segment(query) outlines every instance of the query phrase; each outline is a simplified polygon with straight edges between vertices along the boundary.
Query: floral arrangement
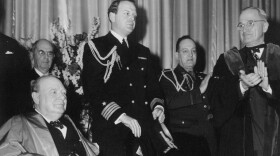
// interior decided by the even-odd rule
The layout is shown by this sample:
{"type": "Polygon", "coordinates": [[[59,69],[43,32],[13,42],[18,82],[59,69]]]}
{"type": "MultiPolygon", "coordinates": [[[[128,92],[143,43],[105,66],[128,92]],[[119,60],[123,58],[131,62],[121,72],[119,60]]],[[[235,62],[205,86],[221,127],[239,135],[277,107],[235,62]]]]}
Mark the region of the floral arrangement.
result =
{"type": "MultiPolygon", "coordinates": [[[[85,103],[83,100],[83,90],[81,81],[80,77],[83,66],[82,60],[84,49],[85,44],[90,40],[96,37],[100,26],[100,18],[94,17],[92,21],[89,33],[75,34],[71,34],[71,25],[70,20],[68,26],[64,27],[60,22],[59,18],[53,22],[50,26],[51,41],[56,47],[58,52],[57,53],[54,62],[54,66],[51,74],[61,79],[62,79],[65,85],[68,89],[68,91],[74,89],[75,94],[71,94],[71,98],[82,107],[79,118],[80,118],[79,122],[80,122],[82,130],[90,141],[92,137],[91,127],[92,117],[92,112],[89,103],[85,103]]],[[[29,51],[30,55],[30,59],[33,60],[32,57],[33,56],[31,50],[33,45],[35,41],[33,37],[28,37],[26,38],[20,38],[19,41],[23,47],[24,47],[29,51]]],[[[33,66],[34,61],[31,65],[33,66]]]]}
{"type": "Polygon", "coordinates": [[[57,60],[55,64],[53,69],[52,74],[63,79],[66,86],[72,85],[75,89],[75,92],[79,94],[79,95],[83,95],[83,90],[80,78],[81,70],[83,67],[82,59],[83,55],[84,47],[88,40],[93,39],[97,35],[100,24],[100,19],[94,16],[89,33],[76,34],[72,34],[70,30],[71,28],[71,22],[67,27],[63,27],[60,23],[60,20],[58,19],[53,22],[50,27],[52,41],[56,46],[60,52],[57,57],[57,60]]]}
{"type": "Polygon", "coordinates": [[[57,54],[56,59],[52,73],[52,74],[64,80],[64,84],[69,88],[74,88],[74,91],[81,97],[76,97],[77,102],[81,104],[82,108],[80,115],[80,123],[82,127],[82,130],[90,141],[92,140],[92,131],[90,130],[91,126],[92,119],[91,117],[92,113],[90,108],[89,103],[84,103],[83,98],[83,90],[81,81],[80,77],[83,66],[82,62],[84,49],[85,44],[90,40],[96,37],[100,26],[100,18],[94,17],[91,25],[89,33],[75,34],[75,35],[71,33],[71,24],[69,20],[69,25],[65,27],[61,24],[59,19],[55,20],[50,26],[51,36],[52,42],[55,44],[59,51],[58,56],[57,54]]]}

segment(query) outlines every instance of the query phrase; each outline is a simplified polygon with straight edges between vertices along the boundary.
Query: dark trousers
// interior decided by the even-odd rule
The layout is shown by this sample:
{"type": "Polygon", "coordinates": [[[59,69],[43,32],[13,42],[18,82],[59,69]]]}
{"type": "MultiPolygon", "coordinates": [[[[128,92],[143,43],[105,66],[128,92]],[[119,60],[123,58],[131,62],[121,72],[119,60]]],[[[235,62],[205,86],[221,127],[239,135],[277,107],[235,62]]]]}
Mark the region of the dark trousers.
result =
{"type": "Polygon", "coordinates": [[[135,138],[130,129],[122,125],[118,125],[116,129],[106,130],[102,135],[102,139],[98,143],[100,147],[100,152],[99,156],[137,156],[136,152],[140,145],[141,147],[142,153],[146,156],[155,156],[156,154],[155,150],[153,147],[150,137],[146,135],[146,130],[142,129],[141,137],[139,138],[135,138]]]}
{"type": "Polygon", "coordinates": [[[174,149],[170,150],[166,155],[167,156],[211,156],[211,153],[209,148],[208,143],[205,137],[199,136],[190,135],[185,133],[173,133],[172,135],[176,145],[177,145],[178,149],[179,150],[174,149]]]}

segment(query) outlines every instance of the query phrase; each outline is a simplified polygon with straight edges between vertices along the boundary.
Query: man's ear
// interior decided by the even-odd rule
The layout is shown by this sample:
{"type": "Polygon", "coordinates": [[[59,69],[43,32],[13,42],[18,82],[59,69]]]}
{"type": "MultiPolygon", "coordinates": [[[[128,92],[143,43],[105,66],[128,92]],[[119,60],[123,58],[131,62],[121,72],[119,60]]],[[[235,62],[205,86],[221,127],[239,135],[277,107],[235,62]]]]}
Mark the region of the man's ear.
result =
{"type": "Polygon", "coordinates": [[[266,32],[267,32],[269,25],[269,23],[268,22],[264,22],[263,29],[264,34],[266,32]]]}
{"type": "Polygon", "coordinates": [[[35,104],[39,104],[39,93],[35,92],[32,92],[32,98],[35,104]]]}
{"type": "Polygon", "coordinates": [[[110,12],[109,15],[109,19],[111,22],[115,22],[115,16],[116,14],[112,12],[110,12]]]}
{"type": "Polygon", "coordinates": [[[175,52],[175,54],[174,55],[176,60],[179,60],[179,52],[175,52]]]}

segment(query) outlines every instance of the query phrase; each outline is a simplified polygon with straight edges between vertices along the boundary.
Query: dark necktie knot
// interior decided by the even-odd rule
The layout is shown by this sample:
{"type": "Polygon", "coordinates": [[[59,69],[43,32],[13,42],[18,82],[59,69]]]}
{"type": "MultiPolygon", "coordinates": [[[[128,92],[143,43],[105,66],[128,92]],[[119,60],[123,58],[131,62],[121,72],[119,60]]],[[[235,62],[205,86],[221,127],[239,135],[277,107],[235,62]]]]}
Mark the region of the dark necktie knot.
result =
{"type": "Polygon", "coordinates": [[[122,42],[122,46],[126,48],[128,48],[128,46],[125,39],[123,39],[122,42]]]}
{"type": "Polygon", "coordinates": [[[63,124],[58,120],[56,121],[51,121],[50,124],[51,126],[62,129],[63,128],[63,124]]]}
{"type": "Polygon", "coordinates": [[[260,44],[260,45],[252,47],[246,47],[253,53],[259,53],[260,52],[260,48],[265,48],[266,46],[266,44],[260,44]]]}

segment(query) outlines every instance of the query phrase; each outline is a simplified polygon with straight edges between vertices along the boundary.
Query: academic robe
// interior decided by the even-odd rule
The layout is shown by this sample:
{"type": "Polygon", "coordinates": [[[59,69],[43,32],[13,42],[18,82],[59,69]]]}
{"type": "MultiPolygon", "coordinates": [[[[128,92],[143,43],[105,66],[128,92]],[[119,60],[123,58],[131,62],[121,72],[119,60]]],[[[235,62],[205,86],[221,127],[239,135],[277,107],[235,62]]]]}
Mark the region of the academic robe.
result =
{"type": "Polygon", "coordinates": [[[210,95],[211,106],[214,118],[213,119],[217,131],[219,147],[218,151],[220,156],[231,156],[242,155],[251,156],[255,155],[256,150],[261,150],[264,152],[263,156],[274,156],[279,155],[279,114],[280,81],[280,50],[279,46],[271,44],[267,44],[267,47],[265,48],[261,58],[267,66],[269,82],[272,89],[272,95],[265,92],[258,86],[251,88],[242,95],[240,88],[240,82],[238,73],[241,69],[246,71],[247,74],[253,71],[253,67],[257,65],[252,60],[250,61],[251,54],[244,47],[241,50],[233,49],[234,53],[225,53],[220,56],[214,68],[213,77],[210,81],[211,84],[210,95]],[[229,61],[224,58],[231,56],[227,54],[233,54],[239,57],[230,57],[229,61]]]}
{"type": "MultiPolygon", "coordinates": [[[[48,156],[58,156],[58,152],[53,139],[51,135],[43,118],[40,114],[35,112],[25,115],[18,115],[13,117],[4,124],[0,129],[0,155],[3,156],[13,155],[28,154],[36,154],[48,156]]],[[[68,119],[73,125],[76,130],[85,149],[88,156],[93,156],[98,155],[99,149],[94,145],[88,141],[83,137],[81,133],[76,127],[68,115],[64,115],[66,119],[68,119]]]]}

